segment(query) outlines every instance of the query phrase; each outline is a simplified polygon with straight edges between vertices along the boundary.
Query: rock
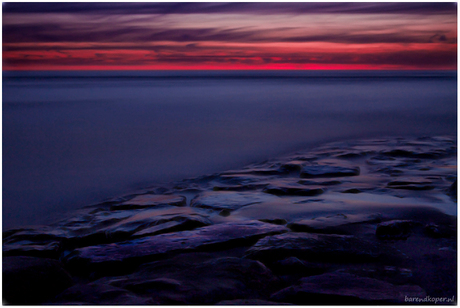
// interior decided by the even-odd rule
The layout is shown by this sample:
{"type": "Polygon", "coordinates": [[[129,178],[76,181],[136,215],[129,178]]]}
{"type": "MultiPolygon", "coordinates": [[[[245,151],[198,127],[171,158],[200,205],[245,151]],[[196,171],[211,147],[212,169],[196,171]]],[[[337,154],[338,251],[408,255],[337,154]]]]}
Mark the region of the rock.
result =
{"type": "Polygon", "coordinates": [[[287,223],[288,222],[284,219],[262,219],[258,220],[260,221],[273,224],[280,225],[286,225],[287,223]]]}
{"type": "Polygon", "coordinates": [[[288,233],[265,237],[259,240],[256,244],[246,251],[245,258],[260,260],[263,262],[272,262],[290,257],[295,257],[306,260],[315,261],[345,263],[363,262],[377,259],[381,253],[379,246],[371,242],[359,239],[353,236],[298,233],[289,232],[288,233]]]}
{"type": "Polygon", "coordinates": [[[223,217],[227,217],[231,215],[231,211],[225,209],[221,211],[220,210],[219,215],[223,217]]]}
{"type": "Polygon", "coordinates": [[[325,272],[329,268],[322,263],[313,263],[304,261],[299,259],[295,257],[288,257],[288,258],[274,262],[269,264],[269,268],[275,273],[279,275],[293,275],[302,277],[321,274],[325,272]]]}
{"type": "Polygon", "coordinates": [[[356,176],[360,174],[360,170],[359,167],[351,168],[343,167],[339,166],[325,165],[312,165],[308,166],[304,166],[301,171],[300,176],[302,178],[314,178],[335,177],[339,177],[356,176]]]}
{"type": "Polygon", "coordinates": [[[342,191],[342,193],[346,193],[355,194],[362,193],[362,190],[354,188],[350,189],[349,189],[342,191]]]}
{"type": "Polygon", "coordinates": [[[213,224],[210,220],[204,216],[197,213],[184,214],[191,211],[185,211],[182,215],[180,210],[178,213],[164,214],[154,210],[143,211],[129,218],[128,218],[99,231],[105,233],[107,237],[113,239],[113,242],[123,240],[127,240],[130,236],[139,237],[169,232],[190,230],[213,224]]]}
{"type": "Polygon", "coordinates": [[[257,192],[232,192],[220,191],[218,192],[206,192],[199,195],[192,200],[190,206],[195,207],[217,210],[233,210],[238,209],[242,207],[250,205],[264,202],[272,200],[276,198],[263,193],[257,192]]]}
{"type": "Polygon", "coordinates": [[[426,181],[392,181],[387,184],[388,189],[389,188],[395,189],[416,190],[431,190],[435,188],[433,187],[432,182],[426,181]]]}
{"type": "Polygon", "coordinates": [[[72,249],[78,247],[90,246],[100,244],[110,243],[127,240],[133,237],[139,237],[156,234],[186,230],[191,230],[195,228],[212,224],[210,220],[207,219],[207,215],[201,213],[195,209],[188,207],[177,207],[163,207],[156,209],[133,210],[111,211],[98,211],[89,217],[85,215],[80,217],[78,221],[64,221],[59,224],[57,228],[68,230],[67,237],[62,239],[62,243],[63,249],[72,249]]]}
{"type": "Polygon", "coordinates": [[[61,247],[61,243],[64,238],[68,237],[68,233],[64,230],[58,228],[42,227],[38,227],[35,229],[22,229],[11,232],[7,232],[8,236],[3,239],[3,252],[4,256],[27,256],[57,259],[59,256],[61,247]]]}
{"type": "Polygon", "coordinates": [[[330,233],[334,234],[337,232],[343,232],[339,227],[344,226],[351,224],[362,223],[367,223],[380,222],[382,219],[382,215],[378,213],[373,214],[340,214],[332,215],[324,217],[320,217],[311,219],[306,219],[290,223],[287,227],[296,232],[330,233]]]}
{"type": "Polygon", "coordinates": [[[286,227],[265,223],[258,221],[244,221],[219,224],[204,227],[190,231],[186,231],[156,235],[115,244],[110,244],[93,246],[76,249],[72,252],[64,257],[65,262],[74,270],[87,271],[118,271],[122,272],[129,269],[132,266],[136,266],[142,263],[152,261],[171,253],[188,252],[203,248],[230,248],[237,244],[248,243],[256,240],[261,237],[269,235],[282,233],[288,230],[286,227]]]}
{"type": "Polygon", "coordinates": [[[408,220],[394,220],[381,223],[377,226],[376,232],[376,236],[381,239],[405,239],[409,237],[411,233],[412,227],[416,224],[412,221],[408,220]]]}
{"type": "Polygon", "coordinates": [[[270,194],[284,196],[282,195],[301,196],[315,196],[323,193],[325,188],[318,186],[312,186],[308,187],[293,183],[291,184],[273,185],[269,185],[264,188],[263,191],[270,194]]]}
{"type": "Polygon", "coordinates": [[[2,248],[3,256],[26,256],[55,259],[58,259],[60,254],[61,242],[59,241],[35,241],[23,240],[15,242],[5,243],[2,248]]]}
{"type": "Polygon", "coordinates": [[[71,277],[63,268],[59,261],[45,258],[25,257],[3,257],[2,263],[3,283],[3,296],[4,304],[21,305],[34,305],[41,304],[49,300],[73,284],[71,277]]]}
{"type": "Polygon", "coordinates": [[[454,225],[439,225],[432,223],[430,223],[424,227],[424,233],[430,237],[435,238],[453,238],[457,235],[457,231],[454,225]]]}
{"type": "Polygon", "coordinates": [[[328,273],[320,275],[302,278],[297,285],[291,286],[275,293],[270,298],[270,300],[304,305],[319,304],[326,304],[331,305],[342,304],[375,304],[404,303],[406,297],[425,297],[426,295],[424,290],[418,286],[412,285],[395,285],[382,281],[370,278],[361,277],[344,273],[328,273]]]}
{"type": "Polygon", "coordinates": [[[213,304],[223,300],[232,300],[244,298],[267,298],[278,286],[278,280],[266,266],[256,261],[230,257],[213,259],[202,262],[193,262],[193,260],[182,262],[171,260],[158,261],[143,265],[138,271],[128,276],[112,278],[108,280],[113,285],[127,289],[144,297],[148,296],[156,300],[161,304],[198,304],[202,305],[213,304]]]}
{"type": "Polygon", "coordinates": [[[448,151],[442,150],[435,150],[437,149],[424,151],[420,149],[418,149],[407,147],[406,148],[400,147],[402,148],[398,148],[390,150],[385,150],[381,152],[381,154],[392,157],[416,158],[423,159],[435,159],[449,154],[448,151]]]}
{"type": "Polygon", "coordinates": [[[57,296],[50,304],[55,305],[153,305],[158,303],[149,298],[140,297],[129,291],[124,289],[105,284],[94,282],[95,283],[83,284],[79,284],[72,287],[57,296]]]}
{"type": "Polygon", "coordinates": [[[112,204],[112,209],[132,209],[152,207],[165,206],[186,206],[186,199],[184,196],[168,195],[156,195],[146,194],[144,195],[139,195],[130,200],[117,204],[112,204]]]}
{"type": "Polygon", "coordinates": [[[292,160],[281,165],[280,169],[286,172],[299,171],[302,169],[303,165],[305,165],[305,161],[299,160],[292,160]]]}

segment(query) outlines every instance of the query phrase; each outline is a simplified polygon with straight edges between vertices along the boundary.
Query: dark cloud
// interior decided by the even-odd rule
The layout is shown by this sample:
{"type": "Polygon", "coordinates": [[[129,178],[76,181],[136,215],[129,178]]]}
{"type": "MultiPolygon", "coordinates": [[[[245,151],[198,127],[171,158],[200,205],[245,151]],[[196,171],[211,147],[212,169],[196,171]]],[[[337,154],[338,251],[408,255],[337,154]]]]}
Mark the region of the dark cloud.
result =
{"type": "Polygon", "coordinates": [[[423,2],[419,3],[316,3],[313,2],[305,3],[296,2],[294,3],[243,3],[239,2],[231,3],[185,3],[187,2],[175,3],[166,2],[160,3],[90,3],[86,2],[72,3],[59,3],[55,2],[43,3],[37,3],[4,3],[3,8],[3,13],[68,13],[123,14],[173,14],[208,13],[237,13],[260,14],[275,14],[284,13],[288,14],[329,13],[372,14],[391,14],[395,13],[433,15],[434,14],[456,14],[457,7],[455,2],[447,3],[436,2],[430,3],[423,2]]]}
{"type": "Polygon", "coordinates": [[[445,34],[434,31],[427,32],[419,31],[412,32],[408,31],[383,34],[357,34],[339,31],[334,33],[302,36],[292,35],[293,28],[285,29],[278,29],[274,32],[248,29],[243,28],[233,29],[207,28],[198,28],[194,29],[182,28],[168,29],[119,26],[107,24],[90,27],[83,25],[75,26],[70,28],[59,24],[41,24],[13,25],[3,25],[3,43],[32,43],[81,42],[149,42],[170,41],[174,42],[193,43],[206,41],[255,43],[260,42],[327,42],[351,44],[390,43],[423,43],[438,42],[456,44],[456,38],[448,39],[445,34]]]}

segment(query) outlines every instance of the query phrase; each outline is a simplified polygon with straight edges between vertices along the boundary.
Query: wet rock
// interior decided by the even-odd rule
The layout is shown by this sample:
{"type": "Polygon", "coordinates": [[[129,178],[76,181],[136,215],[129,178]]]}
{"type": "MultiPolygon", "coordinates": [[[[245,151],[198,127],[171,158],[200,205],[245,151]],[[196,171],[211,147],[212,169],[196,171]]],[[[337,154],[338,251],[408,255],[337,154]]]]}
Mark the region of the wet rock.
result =
{"type": "Polygon", "coordinates": [[[385,265],[377,264],[370,264],[367,266],[360,265],[359,267],[341,269],[337,272],[352,274],[353,275],[381,280],[394,284],[399,285],[406,284],[410,284],[417,280],[412,279],[413,273],[411,269],[394,266],[385,265]]]}
{"type": "Polygon", "coordinates": [[[426,181],[392,181],[387,184],[388,189],[389,188],[395,189],[416,190],[431,190],[435,188],[433,187],[432,182],[426,181]]]}
{"type": "Polygon", "coordinates": [[[59,241],[36,241],[22,240],[22,241],[7,243],[3,245],[3,256],[26,256],[46,258],[54,259],[58,259],[60,254],[61,242],[59,241]]]}
{"type": "Polygon", "coordinates": [[[231,215],[231,211],[225,209],[221,211],[220,210],[219,215],[223,217],[227,217],[231,215]]]}
{"type": "Polygon", "coordinates": [[[435,238],[453,238],[457,235],[457,231],[454,225],[440,225],[432,223],[430,223],[424,227],[424,233],[430,237],[435,238]]]}
{"type": "Polygon", "coordinates": [[[268,264],[270,269],[275,273],[279,275],[294,275],[299,277],[303,277],[308,276],[321,274],[327,271],[328,267],[323,263],[314,263],[301,260],[295,257],[290,257],[285,259],[273,262],[268,264]]]}
{"type": "Polygon", "coordinates": [[[143,265],[137,272],[128,276],[111,278],[110,283],[119,287],[128,289],[144,297],[148,296],[158,301],[162,304],[213,304],[223,300],[231,300],[245,298],[266,298],[277,288],[279,281],[268,268],[258,261],[249,260],[231,257],[225,257],[196,263],[191,262],[179,263],[174,260],[159,261],[143,265]]]}
{"type": "Polygon", "coordinates": [[[310,186],[308,187],[293,183],[291,184],[284,184],[276,185],[272,184],[265,187],[263,191],[270,194],[282,196],[286,195],[297,196],[315,196],[323,193],[324,191],[323,187],[317,186],[310,186]]]}
{"type": "Polygon", "coordinates": [[[132,209],[152,207],[165,206],[186,206],[186,199],[184,196],[168,195],[156,195],[146,194],[144,195],[139,195],[130,200],[117,204],[113,204],[112,207],[114,209],[132,209]]]}
{"type": "Polygon", "coordinates": [[[152,210],[150,211],[143,211],[129,218],[101,230],[100,231],[105,233],[107,237],[114,241],[127,240],[130,236],[139,237],[164,233],[189,230],[213,224],[210,220],[204,216],[196,213],[184,214],[179,213],[165,214],[161,215],[158,211],[152,210]]]}
{"type": "Polygon", "coordinates": [[[339,177],[356,176],[360,174],[360,170],[359,167],[351,168],[343,167],[339,166],[325,165],[313,165],[309,166],[304,166],[300,174],[300,177],[305,178],[314,178],[335,177],[339,177]]]}
{"type": "Polygon", "coordinates": [[[280,169],[287,172],[297,171],[301,171],[301,170],[304,164],[305,166],[305,161],[303,160],[292,160],[281,165],[280,169]]]}
{"type": "Polygon", "coordinates": [[[272,200],[277,197],[272,197],[266,194],[258,192],[226,192],[206,192],[199,195],[191,201],[191,207],[196,207],[217,210],[233,210],[238,209],[242,207],[250,205],[264,202],[272,200]]]}
{"type": "Polygon", "coordinates": [[[76,270],[87,271],[114,271],[118,270],[121,271],[128,270],[130,266],[136,266],[144,262],[152,261],[171,253],[188,252],[204,248],[230,248],[235,245],[252,242],[264,236],[286,232],[287,227],[264,223],[259,221],[245,221],[243,222],[235,222],[213,225],[189,231],[170,233],[147,237],[115,244],[100,245],[87,247],[76,249],[72,252],[64,257],[65,262],[72,268],[76,270]]]}
{"type": "Polygon", "coordinates": [[[329,273],[320,275],[302,278],[297,285],[288,287],[273,294],[270,299],[276,301],[307,305],[312,304],[366,304],[403,303],[406,297],[425,297],[426,295],[424,290],[418,286],[412,285],[395,285],[382,281],[370,278],[361,277],[344,273],[329,273]]]}
{"type": "Polygon", "coordinates": [[[354,188],[351,189],[348,189],[341,192],[343,193],[356,194],[364,192],[362,190],[354,188]]]}
{"type": "Polygon", "coordinates": [[[9,232],[7,237],[3,239],[3,246],[2,248],[4,256],[27,256],[57,259],[59,256],[61,245],[61,241],[69,234],[64,231],[47,227],[40,227],[36,229],[28,229],[18,230],[14,232],[9,232]]]}
{"type": "Polygon", "coordinates": [[[441,149],[436,149],[423,151],[423,149],[416,149],[409,147],[405,147],[407,148],[400,147],[400,148],[382,151],[381,154],[392,157],[416,158],[425,159],[432,159],[439,158],[446,155],[450,154],[449,152],[441,149]]]}
{"type": "Polygon", "coordinates": [[[245,258],[260,260],[263,262],[272,262],[290,257],[295,257],[310,261],[316,261],[346,263],[363,262],[377,259],[381,253],[379,246],[371,242],[359,239],[353,236],[299,233],[294,233],[290,232],[288,233],[265,237],[260,240],[246,252],[245,258]]]}
{"type": "Polygon", "coordinates": [[[140,297],[133,293],[127,290],[109,285],[95,282],[96,283],[82,284],[76,285],[66,290],[60,294],[52,301],[48,304],[57,305],[148,305],[159,304],[152,299],[140,297]]]}
{"type": "Polygon", "coordinates": [[[29,305],[40,304],[52,298],[73,284],[71,277],[63,268],[59,261],[45,258],[24,257],[3,257],[2,263],[3,283],[3,296],[4,304],[23,305],[29,305]]]}
{"type": "Polygon", "coordinates": [[[412,228],[414,227],[416,223],[412,221],[408,220],[394,220],[381,223],[377,226],[376,232],[376,236],[381,239],[406,239],[410,236],[412,228]]]}
{"type": "Polygon", "coordinates": [[[345,226],[349,224],[364,223],[369,223],[380,222],[382,219],[382,215],[378,213],[373,214],[341,214],[331,215],[324,217],[319,217],[311,219],[306,219],[298,221],[288,224],[288,227],[292,230],[296,232],[303,232],[326,233],[331,233],[333,234],[342,231],[337,227],[345,226]]]}
{"type": "Polygon", "coordinates": [[[274,218],[276,219],[262,219],[258,220],[260,221],[273,224],[280,225],[286,225],[287,223],[288,222],[284,219],[278,219],[274,218]]]}

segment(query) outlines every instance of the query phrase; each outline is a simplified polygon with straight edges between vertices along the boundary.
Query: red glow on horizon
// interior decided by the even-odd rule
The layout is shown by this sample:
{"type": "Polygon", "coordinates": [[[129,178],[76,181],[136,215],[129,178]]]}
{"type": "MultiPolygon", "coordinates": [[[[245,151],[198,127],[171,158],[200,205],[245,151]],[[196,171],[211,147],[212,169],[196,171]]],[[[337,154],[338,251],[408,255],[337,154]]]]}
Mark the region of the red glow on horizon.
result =
{"type": "Polygon", "coordinates": [[[50,71],[95,70],[102,71],[121,70],[137,70],[141,71],[152,70],[235,70],[456,70],[456,67],[437,67],[432,69],[416,66],[373,65],[359,64],[354,65],[334,64],[316,64],[294,65],[288,64],[255,66],[243,65],[196,65],[192,66],[188,65],[139,65],[135,66],[129,65],[71,65],[67,66],[45,65],[39,65],[15,67],[8,67],[3,66],[3,71],[50,71]]]}

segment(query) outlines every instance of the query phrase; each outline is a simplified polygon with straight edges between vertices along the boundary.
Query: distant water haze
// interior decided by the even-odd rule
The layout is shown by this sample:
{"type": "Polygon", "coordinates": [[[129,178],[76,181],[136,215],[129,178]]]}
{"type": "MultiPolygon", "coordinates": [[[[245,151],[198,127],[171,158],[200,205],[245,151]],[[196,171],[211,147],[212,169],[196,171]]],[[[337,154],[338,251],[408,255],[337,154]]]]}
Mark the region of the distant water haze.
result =
{"type": "Polygon", "coordinates": [[[49,222],[74,209],[156,183],[198,176],[237,167],[328,141],[389,135],[416,136],[457,134],[457,72],[428,72],[368,71],[358,72],[240,71],[113,72],[3,72],[3,229],[49,222]]]}

